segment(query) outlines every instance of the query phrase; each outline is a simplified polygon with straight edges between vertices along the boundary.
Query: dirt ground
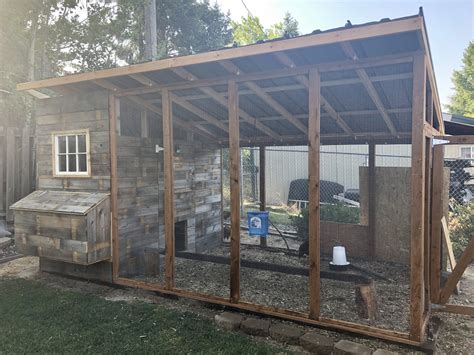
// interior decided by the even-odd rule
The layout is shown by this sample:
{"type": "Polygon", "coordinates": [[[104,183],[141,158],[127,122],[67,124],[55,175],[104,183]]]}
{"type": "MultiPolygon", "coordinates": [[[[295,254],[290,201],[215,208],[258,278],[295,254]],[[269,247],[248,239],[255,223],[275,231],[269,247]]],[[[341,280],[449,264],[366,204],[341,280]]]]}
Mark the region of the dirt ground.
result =
{"type": "MultiPolygon", "coordinates": [[[[139,301],[165,305],[166,307],[190,311],[211,319],[216,313],[216,307],[207,305],[199,302],[186,299],[176,299],[161,297],[154,293],[142,290],[117,288],[105,285],[80,281],[44,273],[38,272],[39,262],[37,257],[24,257],[7,263],[0,264],[0,277],[6,278],[15,277],[37,280],[51,287],[70,291],[96,295],[111,301],[119,301],[132,302],[139,301]]],[[[434,315],[443,320],[437,343],[436,354],[473,354],[474,344],[474,318],[438,313],[434,315]]],[[[337,340],[344,339],[350,340],[365,344],[374,349],[381,348],[404,353],[413,353],[413,349],[377,340],[354,337],[350,335],[316,329],[322,334],[329,335],[337,340]]],[[[470,265],[462,281],[461,294],[450,299],[454,303],[470,304],[474,303],[474,265],[470,265]]],[[[292,348],[292,351],[303,352],[301,348],[292,348]]],[[[309,330],[315,328],[300,326],[309,330]]],[[[262,339],[262,341],[273,342],[268,339],[262,339]]]]}

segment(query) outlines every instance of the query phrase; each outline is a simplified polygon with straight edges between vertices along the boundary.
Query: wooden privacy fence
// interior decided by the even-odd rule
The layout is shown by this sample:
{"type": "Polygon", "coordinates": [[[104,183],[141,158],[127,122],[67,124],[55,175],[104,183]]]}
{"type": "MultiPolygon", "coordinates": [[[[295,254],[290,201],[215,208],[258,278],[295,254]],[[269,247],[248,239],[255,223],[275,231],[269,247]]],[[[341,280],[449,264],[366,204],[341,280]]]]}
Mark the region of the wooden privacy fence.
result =
{"type": "Polygon", "coordinates": [[[4,218],[8,221],[13,221],[13,213],[9,208],[12,204],[28,194],[33,190],[34,182],[34,149],[32,132],[29,127],[21,129],[14,127],[4,127],[0,126],[0,219],[4,218]]]}

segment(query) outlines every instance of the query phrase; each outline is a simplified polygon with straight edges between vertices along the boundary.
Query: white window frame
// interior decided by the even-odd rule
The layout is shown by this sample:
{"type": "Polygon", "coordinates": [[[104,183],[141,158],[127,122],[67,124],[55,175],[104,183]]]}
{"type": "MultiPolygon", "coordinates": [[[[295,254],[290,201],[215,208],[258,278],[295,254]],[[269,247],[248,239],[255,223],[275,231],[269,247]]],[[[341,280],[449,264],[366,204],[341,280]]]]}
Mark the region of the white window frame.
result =
{"type": "MultiPolygon", "coordinates": [[[[91,177],[90,148],[90,140],[89,129],[85,130],[73,131],[68,131],[52,132],[52,140],[53,156],[52,160],[53,168],[53,177],[91,177]],[[86,171],[60,171],[59,168],[59,137],[79,136],[80,135],[85,135],[86,151],[86,171]]],[[[76,138],[76,152],[71,154],[76,154],[76,169],[80,168],[79,167],[79,154],[84,154],[78,152],[78,141],[76,138]]],[[[62,153],[67,157],[69,154],[69,148],[68,139],[66,139],[66,153],[62,153]]],[[[66,169],[68,169],[69,161],[66,157],[66,169]]]]}
{"type": "Polygon", "coordinates": [[[474,146],[461,146],[459,149],[459,158],[462,159],[473,159],[474,157],[474,146]],[[463,157],[462,152],[463,149],[470,149],[470,156],[469,158],[463,157]]]}

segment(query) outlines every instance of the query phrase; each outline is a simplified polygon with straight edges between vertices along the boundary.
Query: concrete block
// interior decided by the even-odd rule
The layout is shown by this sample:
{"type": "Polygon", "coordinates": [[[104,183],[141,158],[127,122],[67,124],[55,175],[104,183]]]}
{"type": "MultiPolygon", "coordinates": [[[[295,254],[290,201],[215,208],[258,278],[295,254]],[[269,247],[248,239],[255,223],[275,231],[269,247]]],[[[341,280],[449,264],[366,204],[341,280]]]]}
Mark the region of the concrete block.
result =
{"type": "Polygon", "coordinates": [[[227,330],[236,330],[240,328],[241,324],[244,319],[244,317],[238,314],[226,312],[225,312],[221,314],[218,314],[214,317],[215,321],[220,328],[227,330]]]}
{"type": "Polygon", "coordinates": [[[268,336],[269,334],[269,330],[271,323],[269,320],[263,319],[249,318],[241,322],[241,329],[246,333],[251,335],[262,336],[268,336]]]}
{"type": "Polygon", "coordinates": [[[272,338],[278,341],[284,342],[288,344],[292,344],[295,345],[299,344],[299,338],[305,333],[300,329],[293,326],[282,324],[275,324],[270,327],[269,333],[272,338]]]}
{"type": "Polygon", "coordinates": [[[353,342],[345,340],[340,340],[342,341],[337,342],[334,347],[334,355],[371,355],[372,351],[367,346],[363,345],[353,342]]]}
{"type": "Polygon", "coordinates": [[[309,332],[301,336],[299,341],[301,346],[307,350],[314,353],[319,354],[332,354],[334,345],[334,341],[332,338],[324,336],[315,332],[309,332]]]}

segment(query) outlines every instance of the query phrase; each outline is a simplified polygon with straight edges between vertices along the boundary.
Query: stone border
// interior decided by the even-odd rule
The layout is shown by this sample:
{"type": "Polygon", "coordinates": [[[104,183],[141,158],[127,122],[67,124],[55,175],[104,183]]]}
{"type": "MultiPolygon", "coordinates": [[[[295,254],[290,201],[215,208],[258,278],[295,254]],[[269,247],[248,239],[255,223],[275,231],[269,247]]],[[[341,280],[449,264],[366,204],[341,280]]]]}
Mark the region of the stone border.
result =
{"type": "Polygon", "coordinates": [[[394,355],[399,353],[381,349],[377,349],[374,353],[368,346],[345,340],[341,340],[337,342],[332,338],[320,334],[315,331],[306,332],[298,327],[277,322],[273,322],[269,319],[262,318],[248,317],[238,313],[225,312],[215,315],[214,320],[219,328],[230,331],[236,331],[240,330],[249,335],[267,337],[269,336],[276,341],[291,345],[299,345],[310,353],[323,354],[346,355],[350,354],[359,355],[394,355]]]}

